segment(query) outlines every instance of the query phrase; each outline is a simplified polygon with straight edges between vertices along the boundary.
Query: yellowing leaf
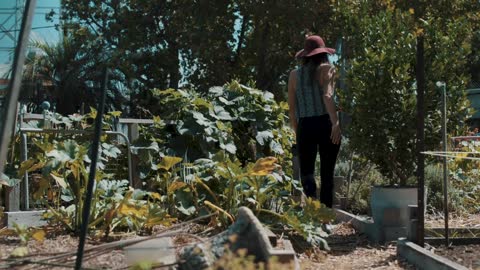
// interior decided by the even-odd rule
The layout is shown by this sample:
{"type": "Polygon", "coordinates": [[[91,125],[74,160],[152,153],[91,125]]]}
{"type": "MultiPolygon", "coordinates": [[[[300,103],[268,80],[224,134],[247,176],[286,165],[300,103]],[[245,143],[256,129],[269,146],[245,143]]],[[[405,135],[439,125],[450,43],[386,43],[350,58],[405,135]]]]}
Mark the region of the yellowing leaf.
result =
{"type": "Polygon", "coordinates": [[[154,115],[153,120],[155,124],[160,124],[162,121],[160,117],[159,116],[155,116],[154,115]]]}
{"type": "Polygon", "coordinates": [[[277,159],[274,157],[265,157],[267,158],[262,158],[258,160],[257,161],[252,169],[249,173],[250,175],[257,176],[264,176],[269,174],[278,166],[276,165],[277,159]]]}
{"type": "Polygon", "coordinates": [[[65,178],[59,177],[57,176],[52,173],[51,174],[50,174],[55,181],[56,181],[58,185],[65,189],[67,188],[67,185],[64,179],[65,178]]]}
{"type": "Polygon", "coordinates": [[[424,29],[422,28],[416,28],[415,33],[416,36],[422,36],[424,33],[424,29]]]}
{"type": "Polygon", "coordinates": [[[32,234],[32,238],[36,240],[36,241],[43,242],[45,238],[46,233],[44,233],[46,232],[42,230],[38,230],[36,231],[32,234]]]}
{"type": "Polygon", "coordinates": [[[410,8],[409,11],[409,13],[413,15],[414,13],[415,15],[415,10],[412,8],[410,8]]]}
{"type": "Polygon", "coordinates": [[[174,192],[179,189],[180,189],[186,186],[187,184],[183,182],[175,181],[177,182],[172,182],[168,188],[168,193],[170,194],[174,192]]]}
{"type": "Polygon", "coordinates": [[[23,246],[19,247],[18,247],[14,249],[10,255],[13,257],[23,257],[27,255],[28,255],[28,251],[27,247],[23,246]]]}
{"type": "Polygon", "coordinates": [[[115,117],[120,117],[122,112],[120,111],[111,111],[113,112],[109,112],[109,114],[115,117]]]}
{"type": "Polygon", "coordinates": [[[146,206],[138,207],[122,204],[119,208],[119,213],[123,215],[130,216],[143,217],[147,214],[147,210],[146,206]]]}
{"type": "Polygon", "coordinates": [[[159,193],[153,192],[151,194],[150,192],[150,197],[153,199],[161,200],[161,195],[159,193]]]}
{"type": "Polygon", "coordinates": [[[90,112],[89,114],[91,118],[95,119],[97,115],[97,110],[94,108],[90,106],[90,112]]]}
{"type": "Polygon", "coordinates": [[[177,164],[182,161],[182,158],[176,157],[166,156],[164,157],[163,157],[161,161],[158,165],[159,168],[162,168],[166,170],[170,170],[171,168],[177,164]]]}
{"type": "Polygon", "coordinates": [[[468,156],[468,153],[457,153],[456,156],[456,160],[459,161],[463,159],[468,156]]]}

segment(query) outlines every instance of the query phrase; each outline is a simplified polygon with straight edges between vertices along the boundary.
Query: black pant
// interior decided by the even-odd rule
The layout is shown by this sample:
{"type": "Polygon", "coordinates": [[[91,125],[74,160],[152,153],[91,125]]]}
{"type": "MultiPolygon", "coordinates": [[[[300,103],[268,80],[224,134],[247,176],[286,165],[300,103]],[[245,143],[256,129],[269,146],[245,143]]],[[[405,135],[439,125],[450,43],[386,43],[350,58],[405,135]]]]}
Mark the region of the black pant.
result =
{"type": "Polygon", "coordinates": [[[296,136],[300,166],[300,170],[301,182],[306,196],[316,198],[316,185],[314,176],[315,162],[318,151],[320,155],[320,174],[321,178],[320,201],[331,208],[333,204],[333,196],[334,180],[333,182],[335,164],[340,147],[340,144],[333,144],[330,138],[332,126],[328,115],[300,118],[297,128],[296,136]]]}

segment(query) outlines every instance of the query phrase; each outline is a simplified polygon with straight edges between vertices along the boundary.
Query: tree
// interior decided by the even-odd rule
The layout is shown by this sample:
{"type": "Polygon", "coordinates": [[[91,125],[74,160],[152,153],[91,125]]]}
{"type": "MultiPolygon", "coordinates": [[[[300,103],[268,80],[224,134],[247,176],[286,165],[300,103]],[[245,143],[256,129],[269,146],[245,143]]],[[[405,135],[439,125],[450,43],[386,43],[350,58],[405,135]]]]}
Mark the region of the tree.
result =
{"type": "MultiPolygon", "coordinates": [[[[53,92],[47,94],[54,100],[50,100],[56,107],[56,111],[62,114],[70,114],[76,112],[80,109],[82,102],[88,102],[88,97],[84,80],[86,72],[85,69],[91,60],[88,54],[83,54],[79,49],[79,45],[66,35],[60,42],[53,44],[40,41],[33,41],[31,44],[32,50],[27,58],[24,80],[36,83],[41,83],[46,82],[53,86],[53,92]]],[[[38,103],[42,102],[39,99],[38,103]]]]}
{"type": "Polygon", "coordinates": [[[239,0],[231,2],[219,1],[181,1],[95,0],[64,0],[63,5],[63,19],[73,34],[87,46],[100,50],[101,45],[115,51],[116,57],[110,59],[115,65],[135,87],[131,102],[138,105],[138,99],[145,99],[143,103],[149,104],[148,96],[143,93],[145,89],[160,88],[178,88],[180,80],[182,86],[192,87],[204,92],[213,85],[221,85],[233,79],[239,79],[242,83],[253,82],[259,88],[272,91],[281,99],[288,70],[294,66],[294,53],[302,47],[304,35],[309,32],[319,33],[333,43],[330,38],[332,28],[327,26],[331,12],[327,1],[320,2],[311,0],[298,2],[282,1],[263,1],[239,0]],[[94,42],[99,39],[104,43],[94,42]]]}
{"type": "Polygon", "coordinates": [[[342,89],[344,108],[352,113],[353,120],[350,134],[352,143],[357,151],[375,163],[383,175],[394,183],[398,181],[401,185],[405,185],[408,178],[413,176],[416,167],[415,154],[416,131],[415,126],[416,87],[415,80],[415,47],[417,35],[424,35],[425,41],[426,84],[425,103],[426,149],[438,149],[440,138],[440,94],[436,89],[435,84],[438,80],[447,82],[448,88],[447,106],[450,131],[454,134],[465,128],[464,122],[470,113],[469,106],[464,90],[467,86],[469,78],[467,61],[471,51],[471,42],[473,22],[472,16],[479,10],[478,5],[470,6],[467,1],[441,1],[440,5],[425,3],[426,9],[419,25],[413,18],[415,10],[402,2],[397,6],[391,1],[359,1],[339,1],[334,4],[336,24],[341,26],[340,30],[348,47],[346,54],[347,84],[349,89],[342,89]]]}

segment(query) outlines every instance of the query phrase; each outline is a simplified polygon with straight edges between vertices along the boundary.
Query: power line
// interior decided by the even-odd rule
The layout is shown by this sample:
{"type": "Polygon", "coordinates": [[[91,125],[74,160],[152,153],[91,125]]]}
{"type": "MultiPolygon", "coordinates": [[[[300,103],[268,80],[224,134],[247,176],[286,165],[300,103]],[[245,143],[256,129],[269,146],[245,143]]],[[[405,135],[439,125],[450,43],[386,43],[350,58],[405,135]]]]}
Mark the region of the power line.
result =
{"type": "MultiPolygon", "coordinates": [[[[62,7],[48,6],[38,6],[37,9],[59,9],[62,7]]],[[[18,8],[12,7],[10,8],[0,8],[0,10],[20,10],[24,8],[18,8]]]]}
{"type": "MultiPolygon", "coordinates": [[[[53,26],[49,26],[33,27],[31,28],[32,30],[41,29],[54,28],[58,26],[54,25],[51,25],[53,26]]],[[[6,31],[4,30],[0,30],[0,33],[4,33],[17,32],[21,30],[19,29],[13,29],[11,30],[6,31]]]]}

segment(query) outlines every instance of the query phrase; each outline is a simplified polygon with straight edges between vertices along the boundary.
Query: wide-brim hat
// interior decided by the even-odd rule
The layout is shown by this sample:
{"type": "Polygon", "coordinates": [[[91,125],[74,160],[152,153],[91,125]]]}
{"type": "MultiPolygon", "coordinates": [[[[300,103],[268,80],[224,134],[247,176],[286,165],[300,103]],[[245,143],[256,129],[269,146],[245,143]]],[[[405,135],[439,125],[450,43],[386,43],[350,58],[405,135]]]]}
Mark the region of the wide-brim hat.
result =
{"type": "Polygon", "coordinates": [[[335,54],[335,49],[326,47],[324,42],[322,38],[319,36],[313,35],[311,36],[310,36],[305,39],[304,48],[296,53],[295,57],[298,58],[308,57],[321,53],[335,54]]]}

